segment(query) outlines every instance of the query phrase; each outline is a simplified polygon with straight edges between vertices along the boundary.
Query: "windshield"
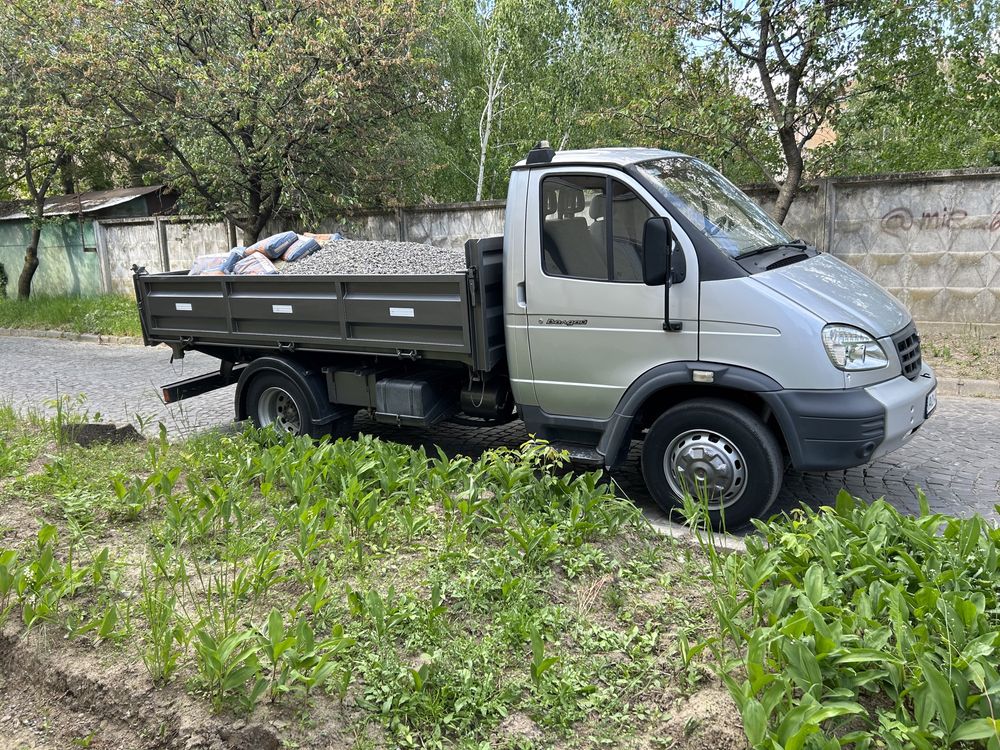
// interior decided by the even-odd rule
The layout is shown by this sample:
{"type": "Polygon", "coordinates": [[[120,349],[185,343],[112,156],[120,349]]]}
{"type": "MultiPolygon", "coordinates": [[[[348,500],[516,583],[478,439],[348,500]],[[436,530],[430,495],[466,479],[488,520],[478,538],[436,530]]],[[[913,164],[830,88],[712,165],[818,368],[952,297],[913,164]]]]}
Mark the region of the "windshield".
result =
{"type": "Polygon", "coordinates": [[[718,247],[734,258],[766,246],[792,242],[790,235],[762,209],[745,194],[713,168],[693,157],[679,156],[659,159],[640,163],[638,167],[670,204],[678,209],[718,247]]]}

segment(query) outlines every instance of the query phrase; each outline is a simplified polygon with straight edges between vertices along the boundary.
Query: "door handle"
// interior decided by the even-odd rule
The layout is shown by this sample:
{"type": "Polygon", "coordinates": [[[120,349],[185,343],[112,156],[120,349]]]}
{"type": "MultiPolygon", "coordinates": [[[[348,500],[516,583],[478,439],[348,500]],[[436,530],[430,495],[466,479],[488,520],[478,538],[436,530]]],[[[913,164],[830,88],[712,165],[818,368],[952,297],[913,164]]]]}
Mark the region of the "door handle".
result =
{"type": "Polygon", "coordinates": [[[521,282],[516,285],[516,299],[518,306],[522,308],[526,308],[526,289],[525,282],[521,282]]]}

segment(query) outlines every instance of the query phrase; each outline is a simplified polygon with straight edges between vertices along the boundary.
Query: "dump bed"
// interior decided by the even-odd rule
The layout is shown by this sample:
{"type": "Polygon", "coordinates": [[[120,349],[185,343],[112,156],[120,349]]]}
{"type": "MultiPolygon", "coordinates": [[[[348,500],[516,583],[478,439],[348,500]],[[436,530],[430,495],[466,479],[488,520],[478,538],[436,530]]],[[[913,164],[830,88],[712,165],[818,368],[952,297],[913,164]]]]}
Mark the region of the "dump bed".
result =
{"type": "Polygon", "coordinates": [[[445,359],[463,362],[477,370],[488,371],[503,359],[502,279],[502,238],[469,241],[466,246],[468,269],[465,273],[416,275],[353,275],[189,276],[186,271],[156,274],[135,269],[135,289],[146,345],[165,343],[180,349],[232,348],[283,351],[356,353],[423,359],[445,359]]]}

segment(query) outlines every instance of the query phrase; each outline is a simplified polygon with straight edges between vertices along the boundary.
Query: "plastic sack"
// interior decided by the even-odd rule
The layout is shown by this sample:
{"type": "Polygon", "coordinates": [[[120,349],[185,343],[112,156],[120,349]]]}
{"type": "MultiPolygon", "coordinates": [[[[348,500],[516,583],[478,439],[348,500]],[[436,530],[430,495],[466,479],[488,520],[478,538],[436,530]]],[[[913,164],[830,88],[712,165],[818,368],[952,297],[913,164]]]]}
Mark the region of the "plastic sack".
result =
{"type": "Polygon", "coordinates": [[[299,238],[295,232],[290,231],[270,236],[251,245],[246,248],[246,255],[261,254],[272,260],[279,259],[299,238]]]}
{"type": "Polygon", "coordinates": [[[320,244],[315,238],[306,236],[300,236],[285,252],[282,256],[282,259],[289,262],[294,262],[311,254],[320,248],[320,244]]]}
{"type": "Polygon", "coordinates": [[[195,259],[188,275],[224,275],[231,273],[236,264],[244,257],[245,247],[236,247],[226,254],[217,254],[201,256],[195,259]]]}
{"type": "Polygon", "coordinates": [[[339,232],[329,233],[319,233],[304,232],[300,236],[314,239],[321,243],[327,242],[333,240],[340,240],[345,238],[339,232]]]}
{"type": "Polygon", "coordinates": [[[270,259],[259,253],[249,254],[234,266],[233,273],[237,275],[273,275],[278,274],[278,270],[270,259]]]}

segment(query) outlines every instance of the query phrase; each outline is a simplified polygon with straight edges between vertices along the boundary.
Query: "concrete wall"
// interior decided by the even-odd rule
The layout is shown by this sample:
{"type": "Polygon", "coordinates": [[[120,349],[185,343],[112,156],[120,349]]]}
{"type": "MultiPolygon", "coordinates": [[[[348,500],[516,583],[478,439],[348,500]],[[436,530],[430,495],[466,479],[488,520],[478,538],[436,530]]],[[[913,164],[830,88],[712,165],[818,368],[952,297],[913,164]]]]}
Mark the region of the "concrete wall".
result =
{"type": "Polygon", "coordinates": [[[846,181],[838,183],[831,212],[831,251],[887,287],[907,305],[918,320],[951,323],[979,323],[1000,324],[1000,175],[996,174],[940,175],[902,181],[846,181]]]}
{"type": "MultiPolygon", "coordinates": [[[[804,185],[784,224],[794,236],[801,237],[858,268],[897,295],[921,322],[934,322],[952,326],[983,324],[1000,326],[1000,170],[965,170],[961,171],[851,178],[828,178],[804,185]]],[[[230,243],[226,225],[182,217],[161,220],[147,219],[120,219],[101,222],[107,255],[104,261],[107,288],[125,292],[131,288],[130,267],[135,262],[153,271],[186,269],[197,255],[226,250],[230,243]]],[[[327,232],[340,231],[348,237],[398,239],[461,247],[468,238],[502,234],[505,205],[500,200],[473,204],[457,204],[359,212],[343,220],[326,220],[311,229],[327,232]]],[[[765,209],[773,206],[774,190],[752,185],[746,189],[765,209]]],[[[86,293],[94,289],[92,280],[89,285],[68,287],[86,293]]],[[[277,224],[268,230],[278,231],[286,227],[277,224]]]]}
{"type": "MultiPolygon", "coordinates": [[[[784,225],[795,235],[805,238],[867,274],[898,297],[919,321],[957,328],[968,324],[1000,326],[1000,170],[958,170],[943,172],[851,178],[831,178],[814,183],[796,201],[784,225]]],[[[766,207],[773,201],[773,191],[757,189],[751,192],[766,207]]]]}

